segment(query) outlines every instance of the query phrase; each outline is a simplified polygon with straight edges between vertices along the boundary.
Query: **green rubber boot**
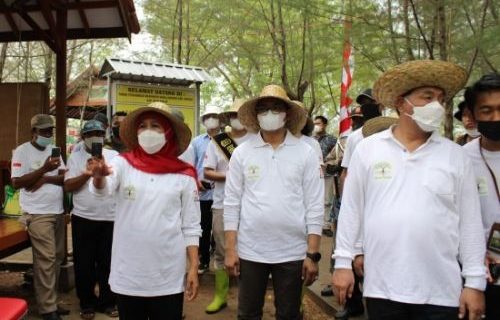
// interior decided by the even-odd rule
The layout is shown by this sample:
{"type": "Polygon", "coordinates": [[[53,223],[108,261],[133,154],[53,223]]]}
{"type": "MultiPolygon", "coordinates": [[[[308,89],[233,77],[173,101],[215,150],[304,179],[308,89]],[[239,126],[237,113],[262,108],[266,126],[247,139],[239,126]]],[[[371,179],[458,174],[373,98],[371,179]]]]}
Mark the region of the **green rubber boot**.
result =
{"type": "Polygon", "coordinates": [[[225,270],[215,270],[215,295],[213,300],[207,307],[205,311],[208,314],[213,314],[218,312],[227,306],[227,296],[229,288],[229,278],[225,270]]]}

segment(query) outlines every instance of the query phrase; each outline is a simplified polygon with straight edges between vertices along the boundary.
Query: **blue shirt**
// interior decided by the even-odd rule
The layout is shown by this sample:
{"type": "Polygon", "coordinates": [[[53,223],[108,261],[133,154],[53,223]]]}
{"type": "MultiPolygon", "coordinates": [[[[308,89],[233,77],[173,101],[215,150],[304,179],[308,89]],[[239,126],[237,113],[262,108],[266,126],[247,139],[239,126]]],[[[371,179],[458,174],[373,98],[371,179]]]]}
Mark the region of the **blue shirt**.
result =
{"type": "MultiPolygon", "coordinates": [[[[196,168],[199,180],[204,180],[203,171],[204,173],[203,163],[208,145],[210,143],[211,139],[209,135],[205,133],[194,138],[191,143],[193,147],[195,155],[194,163],[196,168]]],[[[208,190],[200,192],[200,201],[208,201],[213,199],[213,189],[208,190]]]]}

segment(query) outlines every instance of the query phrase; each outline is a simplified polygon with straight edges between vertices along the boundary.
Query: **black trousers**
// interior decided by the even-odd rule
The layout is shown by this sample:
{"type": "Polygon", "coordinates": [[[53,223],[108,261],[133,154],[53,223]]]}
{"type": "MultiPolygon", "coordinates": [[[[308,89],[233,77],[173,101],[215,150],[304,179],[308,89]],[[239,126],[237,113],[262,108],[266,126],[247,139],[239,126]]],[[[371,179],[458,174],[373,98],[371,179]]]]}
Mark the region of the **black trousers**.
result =
{"type": "Polygon", "coordinates": [[[115,294],[111,292],[108,282],[111,262],[111,253],[114,221],[95,221],[71,215],[72,225],[73,253],[74,263],[76,292],[79,299],[81,309],[104,309],[109,307],[113,307],[116,303],[116,298],[115,294]],[[95,294],[95,285],[97,282],[99,286],[99,298],[95,294]]]}
{"type": "Polygon", "coordinates": [[[494,285],[488,284],[485,293],[486,313],[486,320],[495,320],[500,319],[500,285],[494,285]]]}
{"type": "Polygon", "coordinates": [[[118,300],[119,320],[181,320],[183,311],[183,293],[154,297],[137,297],[118,294],[118,300]]]}
{"type": "Polygon", "coordinates": [[[270,274],[272,275],[272,279],[275,298],[276,319],[281,320],[297,320],[301,319],[300,307],[301,303],[302,279],[302,270],[303,260],[274,264],[259,263],[240,259],[239,295],[238,298],[238,320],[258,320],[262,319],[264,302],[266,289],[270,274]]]}
{"type": "Polygon", "coordinates": [[[411,304],[398,302],[385,299],[366,298],[366,303],[368,311],[369,320],[456,320],[458,317],[458,307],[450,307],[422,304],[411,304]]]}
{"type": "Polygon", "coordinates": [[[201,219],[201,223],[202,235],[200,239],[199,248],[200,260],[200,264],[204,264],[208,265],[210,261],[210,246],[211,242],[212,220],[212,209],[211,209],[213,202],[212,200],[200,200],[201,219]]]}

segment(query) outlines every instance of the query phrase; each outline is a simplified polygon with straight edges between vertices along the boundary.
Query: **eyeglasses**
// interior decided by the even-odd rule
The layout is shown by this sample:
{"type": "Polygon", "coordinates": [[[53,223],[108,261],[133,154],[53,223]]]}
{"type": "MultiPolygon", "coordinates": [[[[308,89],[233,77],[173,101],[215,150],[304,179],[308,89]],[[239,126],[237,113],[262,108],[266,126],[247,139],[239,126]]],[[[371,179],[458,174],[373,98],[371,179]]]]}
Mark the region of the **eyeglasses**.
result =
{"type": "Polygon", "coordinates": [[[287,107],[286,105],[281,103],[276,103],[278,104],[265,105],[267,104],[260,104],[256,105],[255,109],[257,114],[261,114],[266,112],[270,110],[272,113],[276,114],[286,111],[287,107]]]}

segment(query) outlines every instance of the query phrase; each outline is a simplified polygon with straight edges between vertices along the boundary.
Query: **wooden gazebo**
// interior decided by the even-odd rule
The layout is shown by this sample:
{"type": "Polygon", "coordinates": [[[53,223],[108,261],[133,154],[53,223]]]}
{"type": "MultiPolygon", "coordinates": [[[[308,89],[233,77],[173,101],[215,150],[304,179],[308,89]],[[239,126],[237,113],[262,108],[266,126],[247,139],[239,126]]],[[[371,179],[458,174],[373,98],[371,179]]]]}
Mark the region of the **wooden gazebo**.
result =
{"type": "Polygon", "coordinates": [[[76,39],[89,39],[126,37],[130,40],[132,33],[138,33],[141,29],[136,15],[133,0],[0,0],[0,42],[35,41],[43,41],[51,48],[56,55],[56,143],[64,152],[66,140],[66,112],[65,108],[66,96],[66,80],[67,40],[76,39]]]}

